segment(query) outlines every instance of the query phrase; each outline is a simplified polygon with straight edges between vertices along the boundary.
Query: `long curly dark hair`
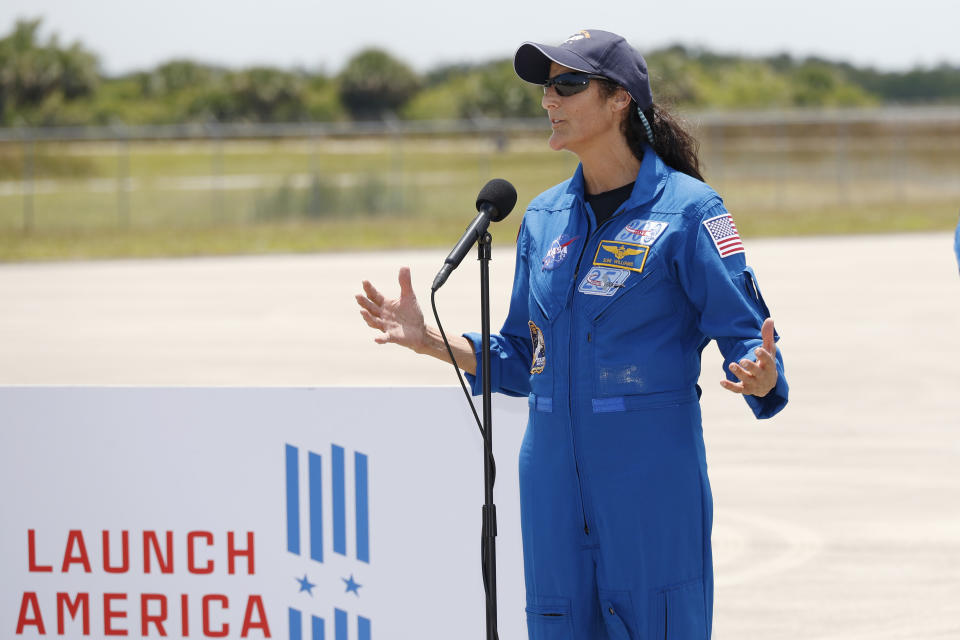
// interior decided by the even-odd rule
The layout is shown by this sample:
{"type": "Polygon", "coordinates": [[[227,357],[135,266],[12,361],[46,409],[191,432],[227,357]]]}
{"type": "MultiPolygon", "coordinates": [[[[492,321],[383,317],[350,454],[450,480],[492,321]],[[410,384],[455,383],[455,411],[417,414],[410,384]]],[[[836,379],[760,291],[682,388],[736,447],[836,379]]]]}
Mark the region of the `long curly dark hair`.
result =
{"type": "MultiPolygon", "coordinates": [[[[651,107],[643,112],[652,129],[653,137],[652,147],[659,157],[670,167],[704,182],[700,169],[699,153],[699,143],[669,111],[655,102],[651,107]]],[[[632,152],[638,160],[642,159],[644,145],[647,141],[647,134],[637,111],[637,103],[631,99],[628,116],[622,121],[621,130],[632,152]]],[[[610,98],[620,86],[610,80],[602,80],[598,83],[604,98],[610,98]]]]}

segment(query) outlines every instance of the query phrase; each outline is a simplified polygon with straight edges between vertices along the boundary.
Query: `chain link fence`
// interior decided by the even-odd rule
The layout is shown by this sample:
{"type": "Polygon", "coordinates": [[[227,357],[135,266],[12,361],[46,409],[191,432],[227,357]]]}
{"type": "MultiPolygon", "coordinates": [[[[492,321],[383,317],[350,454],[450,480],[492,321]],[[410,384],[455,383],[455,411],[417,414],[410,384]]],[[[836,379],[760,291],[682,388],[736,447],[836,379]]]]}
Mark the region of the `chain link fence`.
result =
{"type": "MultiPolygon", "coordinates": [[[[496,174],[516,182],[522,202],[569,174],[577,164],[573,154],[551,152],[544,143],[549,132],[544,120],[514,120],[125,127],[91,128],[0,129],[0,234],[36,234],[51,231],[252,224],[295,219],[342,219],[396,215],[442,216],[468,208],[480,184],[496,174]]],[[[960,107],[902,109],[685,114],[700,144],[705,176],[734,211],[762,211],[773,217],[819,210],[919,205],[955,208],[960,199],[960,107]]]]}

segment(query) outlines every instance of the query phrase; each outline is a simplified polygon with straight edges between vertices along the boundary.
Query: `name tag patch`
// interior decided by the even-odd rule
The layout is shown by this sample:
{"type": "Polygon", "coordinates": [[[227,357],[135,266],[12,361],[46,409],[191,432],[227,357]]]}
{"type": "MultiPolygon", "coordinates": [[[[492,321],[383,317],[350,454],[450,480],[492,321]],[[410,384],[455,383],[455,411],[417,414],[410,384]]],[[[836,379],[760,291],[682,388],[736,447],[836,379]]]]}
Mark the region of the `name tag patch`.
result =
{"type": "Polygon", "coordinates": [[[589,295],[612,296],[622,287],[624,282],[630,274],[628,270],[616,268],[600,267],[595,267],[590,269],[580,284],[578,290],[582,293],[589,295]]]}
{"type": "Polygon", "coordinates": [[[545,362],[545,343],[543,333],[533,321],[528,321],[533,349],[533,356],[530,374],[539,374],[544,370],[545,362]]]}
{"type": "Polygon", "coordinates": [[[602,267],[616,267],[638,272],[642,272],[650,246],[637,243],[610,241],[601,241],[596,254],[593,264],[602,267]]]}
{"type": "Polygon", "coordinates": [[[662,234],[666,229],[669,223],[661,221],[637,219],[630,222],[616,235],[615,240],[621,242],[628,242],[651,246],[662,234]]]}

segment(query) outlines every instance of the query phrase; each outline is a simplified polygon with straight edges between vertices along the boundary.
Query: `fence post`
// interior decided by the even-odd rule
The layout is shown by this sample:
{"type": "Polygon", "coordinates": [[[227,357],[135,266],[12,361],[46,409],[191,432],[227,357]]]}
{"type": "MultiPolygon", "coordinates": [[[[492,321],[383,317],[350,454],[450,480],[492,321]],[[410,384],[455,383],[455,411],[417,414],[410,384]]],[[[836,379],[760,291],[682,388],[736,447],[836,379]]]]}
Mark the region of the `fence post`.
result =
{"type": "Polygon", "coordinates": [[[837,151],[837,190],[838,204],[843,205],[848,204],[849,199],[848,186],[848,178],[849,164],[848,160],[849,130],[848,123],[841,119],[837,124],[837,136],[838,140],[837,151]]]}
{"type": "Polygon", "coordinates": [[[897,202],[903,203],[907,200],[906,185],[906,179],[905,172],[908,171],[910,164],[908,156],[907,138],[902,127],[896,127],[894,135],[894,144],[891,152],[890,165],[895,191],[894,197],[897,202]]]}
{"type": "Polygon", "coordinates": [[[28,130],[27,137],[23,145],[23,153],[24,157],[23,166],[23,232],[26,236],[32,233],[34,226],[34,180],[35,164],[36,144],[33,132],[28,130]]]}
{"type": "Polygon", "coordinates": [[[404,142],[403,131],[396,119],[392,118],[386,121],[391,133],[392,143],[391,168],[392,179],[388,183],[386,191],[390,200],[390,204],[396,207],[396,213],[404,211],[406,198],[405,189],[404,160],[404,142]],[[394,183],[391,187],[390,182],[394,183]]]}
{"type": "Polygon", "coordinates": [[[777,156],[776,160],[774,196],[775,204],[775,211],[779,212],[783,211],[786,198],[786,165],[787,161],[786,156],[788,145],[788,138],[786,134],[786,125],[783,117],[778,120],[775,128],[776,134],[776,142],[777,156]]]}
{"type": "Polygon", "coordinates": [[[212,176],[211,180],[212,190],[212,217],[215,222],[222,224],[224,215],[224,176],[223,137],[220,124],[215,122],[210,125],[212,133],[213,145],[211,164],[211,168],[212,176]]]}
{"type": "Polygon", "coordinates": [[[724,151],[725,134],[723,122],[717,120],[713,125],[711,138],[713,142],[713,150],[711,154],[716,160],[713,165],[715,179],[713,183],[720,189],[725,190],[724,151]]]}
{"type": "Polygon", "coordinates": [[[129,194],[130,187],[129,168],[129,140],[125,126],[118,133],[117,162],[117,194],[118,224],[121,229],[128,229],[130,225],[129,194]]]}

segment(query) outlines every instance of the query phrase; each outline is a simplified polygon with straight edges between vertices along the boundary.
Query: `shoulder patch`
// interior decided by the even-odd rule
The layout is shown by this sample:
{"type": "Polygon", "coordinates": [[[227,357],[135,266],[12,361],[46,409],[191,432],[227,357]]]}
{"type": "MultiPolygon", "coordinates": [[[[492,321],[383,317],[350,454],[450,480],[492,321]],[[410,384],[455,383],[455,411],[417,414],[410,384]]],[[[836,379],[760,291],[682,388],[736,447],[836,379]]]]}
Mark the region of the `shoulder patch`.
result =
{"type": "Polygon", "coordinates": [[[568,256],[570,245],[580,237],[578,236],[571,238],[565,233],[553,240],[547,252],[542,260],[542,270],[553,270],[563,262],[568,256]]]}
{"type": "Polygon", "coordinates": [[[706,220],[702,223],[710,236],[717,250],[722,258],[739,253],[745,252],[742,242],[731,214],[726,213],[706,220]]]}
{"type": "Polygon", "coordinates": [[[533,349],[533,356],[530,374],[541,374],[545,366],[545,343],[543,333],[533,321],[528,321],[533,349]]]}

